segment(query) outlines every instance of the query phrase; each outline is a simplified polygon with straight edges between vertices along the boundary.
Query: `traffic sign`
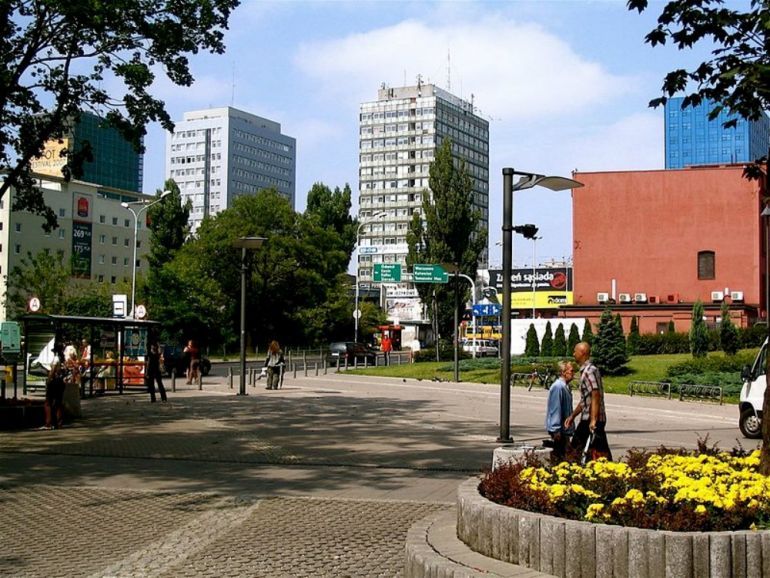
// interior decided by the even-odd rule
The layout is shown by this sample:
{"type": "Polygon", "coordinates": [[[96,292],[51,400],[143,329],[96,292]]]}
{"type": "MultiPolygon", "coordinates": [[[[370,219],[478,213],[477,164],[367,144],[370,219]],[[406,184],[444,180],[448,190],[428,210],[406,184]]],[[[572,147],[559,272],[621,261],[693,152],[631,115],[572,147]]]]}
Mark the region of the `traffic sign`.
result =
{"type": "Polygon", "coordinates": [[[490,316],[499,316],[501,312],[501,305],[493,303],[487,304],[477,304],[473,305],[473,316],[477,317],[490,316]]]}
{"type": "Polygon", "coordinates": [[[448,283],[448,274],[441,265],[431,264],[414,264],[413,269],[413,283],[448,283]]]}
{"type": "Polygon", "coordinates": [[[401,282],[401,265],[394,263],[376,263],[374,266],[374,272],[373,281],[378,282],[401,282]]]}

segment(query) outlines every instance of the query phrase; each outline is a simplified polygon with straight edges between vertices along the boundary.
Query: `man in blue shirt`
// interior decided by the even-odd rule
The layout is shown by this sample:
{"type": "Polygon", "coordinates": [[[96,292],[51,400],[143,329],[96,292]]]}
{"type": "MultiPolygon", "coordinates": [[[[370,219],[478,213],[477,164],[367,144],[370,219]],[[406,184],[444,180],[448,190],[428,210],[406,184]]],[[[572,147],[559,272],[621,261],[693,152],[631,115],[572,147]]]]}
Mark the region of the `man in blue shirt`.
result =
{"type": "Polygon", "coordinates": [[[567,360],[558,362],[559,376],[550,387],[549,392],[545,424],[545,428],[553,440],[553,456],[558,459],[563,459],[565,455],[565,449],[574,428],[565,426],[565,422],[572,413],[573,409],[572,395],[568,385],[574,375],[574,368],[572,363],[567,360]]]}

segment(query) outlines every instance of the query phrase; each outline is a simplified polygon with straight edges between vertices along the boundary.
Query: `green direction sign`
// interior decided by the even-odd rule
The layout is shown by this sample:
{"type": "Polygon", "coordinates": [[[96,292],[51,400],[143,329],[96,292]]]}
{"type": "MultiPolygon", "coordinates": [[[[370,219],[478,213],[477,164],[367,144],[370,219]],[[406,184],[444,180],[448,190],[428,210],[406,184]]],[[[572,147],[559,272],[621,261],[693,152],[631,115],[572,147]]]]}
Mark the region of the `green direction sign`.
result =
{"type": "Polygon", "coordinates": [[[441,265],[431,264],[414,264],[413,269],[413,283],[448,283],[448,274],[441,265]]]}
{"type": "Polygon", "coordinates": [[[401,282],[401,265],[394,263],[376,263],[374,266],[374,271],[373,282],[401,282]]]}

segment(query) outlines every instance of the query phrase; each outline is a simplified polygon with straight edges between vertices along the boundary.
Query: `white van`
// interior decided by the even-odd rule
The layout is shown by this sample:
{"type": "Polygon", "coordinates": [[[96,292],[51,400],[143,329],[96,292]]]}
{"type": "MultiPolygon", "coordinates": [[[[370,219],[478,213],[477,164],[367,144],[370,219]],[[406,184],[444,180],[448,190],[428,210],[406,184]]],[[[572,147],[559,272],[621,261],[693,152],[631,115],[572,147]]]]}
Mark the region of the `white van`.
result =
{"type": "Polygon", "coordinates": [[[762,435],[762,410],[767,381],[765,372],[768,341],[766,339],[751,366],[745,366],[741,376],[743,383],[740,395],[739,410],[739,427],[742,434],[748,439],[760,439],[762,435]]]}

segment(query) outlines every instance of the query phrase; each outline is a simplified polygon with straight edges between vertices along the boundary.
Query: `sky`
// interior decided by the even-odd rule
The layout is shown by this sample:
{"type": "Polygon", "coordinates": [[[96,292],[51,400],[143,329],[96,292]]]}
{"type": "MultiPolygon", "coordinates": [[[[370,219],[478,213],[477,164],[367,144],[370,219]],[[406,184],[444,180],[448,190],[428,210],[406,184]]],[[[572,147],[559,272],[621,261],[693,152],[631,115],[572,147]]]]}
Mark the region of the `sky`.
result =
{"type": "MultiPolygon", "coordinates": [[[[502,168],[569,177],[572,172],[660,169],[664,166],[663,110],[648,108],[649,101],[659,96],[663,76],[672,69],[696,65],[709,55],[705,46],[682,52],[668,46],[653,48],[643,41],[665,4],[654,1],[643,14],[628,11],[624,1],[549,0],[409,2],[389,1],[277,1],[244,0],[231,16],[224,55],[197,54],[190,58],[195,84],[183,89],[160,77],[154,86],[155,94],[164,99],[173,120],[181,120],[185,111],[229,105],[281,123],[282,132],[297,139],[296,211],[305,211],[307,191],[317,181],[334,188],[349,183],[353,191],[354,215],[357,211],[359,104],[375,100],[382,82],[392,87],[416,84],[417,75],[472,102],[490,124],[490,267],[501,265],[502,168]]],[[[514,194],[514,224],[534,223],[543,238],[537,242],[537,263],[570,258],[572,251],[571,193],[538,188],[514,194]]],[[[166,133],[157,125],[151,125],[145,140],[144,191],[160,189],[165,177],[164,152],[166,133]]],[[[532,266],[533,243],[514,234],[514,266],[532,266]]]]}

